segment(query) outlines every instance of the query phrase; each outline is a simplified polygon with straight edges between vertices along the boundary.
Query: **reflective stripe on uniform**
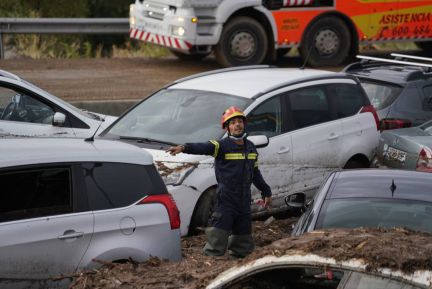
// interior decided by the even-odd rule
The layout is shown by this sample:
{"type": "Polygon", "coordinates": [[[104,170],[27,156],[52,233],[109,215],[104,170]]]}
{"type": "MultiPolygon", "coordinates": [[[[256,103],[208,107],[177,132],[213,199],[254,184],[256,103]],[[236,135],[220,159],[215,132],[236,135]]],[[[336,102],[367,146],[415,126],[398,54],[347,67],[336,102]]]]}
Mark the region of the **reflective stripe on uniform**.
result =
{"type": "Polygon", "coordinates": [[[215,148],[213,156],[214,157],[216,158],[218,154],[219,148],[220,146],[218,142],[214,140],[210,140],[210,143],[214,144],[215,148]]]}
{"type": "Polygon", "coordinates": [[[254,168],[257,168],[258,166],[258,161],[255,161],[254,166],[254,168]]]}
{"type": "MultiPolygon", "coordinates": [[[[228,160],[243,160],[245,159],[245,155],[241,153],[226,153],[225,155],[225,159],[228,160]]],[[[247,157],[250,160],[256,160],[257,158],[257,154],[255,153],[249,153],[247,157]]]]}

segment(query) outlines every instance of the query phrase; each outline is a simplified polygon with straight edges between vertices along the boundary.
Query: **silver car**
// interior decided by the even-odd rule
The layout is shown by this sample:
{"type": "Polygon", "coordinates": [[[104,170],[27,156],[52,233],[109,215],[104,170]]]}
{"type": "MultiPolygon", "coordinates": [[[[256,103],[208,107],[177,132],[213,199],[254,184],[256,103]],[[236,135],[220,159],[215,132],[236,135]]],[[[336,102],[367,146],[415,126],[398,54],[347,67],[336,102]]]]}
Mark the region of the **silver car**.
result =
{"type": "Polygon", "coordinates": [[[101,131],[114,121],[117,117],[103,115],[91,112],[81,110],[70,104],[11,73],[0,69],[0,137],[5,135],[20,136],[78,137],[83,138],[93,136],[97,130],[101,131]]]}
{"type": "Polygon", "coordinates": [[[181,260],[180,227],[179,212],[154,165],[151,155],[144,150],[128,144],[104,140],[86,141],[78,139],[44,138],[0,138],[0,151],[5,153],[0,154],[0,181],[1,185],[0,206],[0,287],[7,282],[7,287],[31,280],[43,280],[49,277],[72,273],[100,265],[96,260],[109,261],[123,261],[131,258],[137,261],[143,261],[153,256],[176,261],[181,260]]]}
{"type": "Polygon", "coordinates": [[[378,165],[394,168],[420,171],[427,172],[432,172],[432,121],[429,121],[417,127],[399,129],[382,132],[377,151],[377,155],[378,165]]]}

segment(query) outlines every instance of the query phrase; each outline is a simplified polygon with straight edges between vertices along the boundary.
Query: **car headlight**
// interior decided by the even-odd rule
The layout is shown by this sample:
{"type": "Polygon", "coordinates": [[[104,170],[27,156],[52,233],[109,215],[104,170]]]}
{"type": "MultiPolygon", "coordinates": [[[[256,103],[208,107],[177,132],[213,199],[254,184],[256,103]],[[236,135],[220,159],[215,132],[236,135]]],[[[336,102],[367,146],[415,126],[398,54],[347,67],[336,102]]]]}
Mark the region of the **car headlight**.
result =
{"type": "Polygon", "coordinates": [[[172,34],[178,36],[182,36],[184,35],[186,31],[184,27],[182,26],[172,26],[172,34]]]}
{"type": "Polygon", "coordinates": [[[178,185],[182,184],[182,183],[188,175],[192,173],[192,171],[196,168],[196,164],[188,163],[183,164],[183,165],[172,167],[167,166],[165,163],[161,162],[156,162],[156,166],[163,180],[166,185],[178,185]]]}
{"type": "Polygon", "coordinates": [[[134,12],[135,4],[131,4],[130,6],[129,13],[129,22],[130,26],[134,26],[136,21],[135,20],[134,12]]]}

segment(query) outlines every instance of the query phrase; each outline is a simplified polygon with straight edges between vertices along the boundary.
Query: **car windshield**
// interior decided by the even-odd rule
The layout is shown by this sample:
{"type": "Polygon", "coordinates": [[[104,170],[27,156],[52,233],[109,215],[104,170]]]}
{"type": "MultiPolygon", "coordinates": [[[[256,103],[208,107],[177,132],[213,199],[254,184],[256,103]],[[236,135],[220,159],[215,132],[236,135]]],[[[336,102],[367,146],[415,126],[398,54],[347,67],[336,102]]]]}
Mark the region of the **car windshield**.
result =
{"type": "Polygon", "coordinates": [[[220,120],[223,111],[230,106],[235,106],[243,110],[251,101],[245,98],[212,92],[195,90],[163,89],[145,100],[135,107],[114,124],[106,134],[107,137],[140,138],[149,138],[165,142],[180,144],[188,142],[203,142],[212,139],[219,139],[224,133],[221,127],[220,120]]]}
{"type": "Polygon", "coordinates": [[[370,101],[374,108],[378,110],[385,108],[391,104],[400,94],[403,88],[399,86],[387,83],[381,82],[373,82],[362,79],[360,79],[362,85],[367,94],[370,101]]]}
{"type": "Polygon", "coordinates": [[[315,229],[324,228],[344,228],[367,227],[401,227],[428,232],[432,232],[432,203],[428,202],[402,199],[354,198],[346,199],[329,199],[324,202],[323,207],[319,214],[317,224],[315,229]]]}
{"type": "Polygon", "coordinates": [[[427,121],[429,122],[424,123],[418,127],[421,129],[426,133],[430,135],[432,135],[432,121],[427,121]]]}

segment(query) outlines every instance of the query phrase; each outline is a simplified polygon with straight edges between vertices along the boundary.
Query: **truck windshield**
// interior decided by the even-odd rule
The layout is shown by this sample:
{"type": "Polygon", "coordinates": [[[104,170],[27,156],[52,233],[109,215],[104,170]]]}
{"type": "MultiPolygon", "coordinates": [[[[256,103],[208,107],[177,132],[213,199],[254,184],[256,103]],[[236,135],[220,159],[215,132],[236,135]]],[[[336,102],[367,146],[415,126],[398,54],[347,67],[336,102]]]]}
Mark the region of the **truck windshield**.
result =
{"type": "Polygon", "coordinates": [[[164,89],[146,99],[130,111],[115,123],[105,135],[109,137],[132,137],[156,139],[161,141],[179,144],[190,142],[202,142],[214,139],[219,139],[224,133],[221,127],[220,120],[223,111],[230,106],[235,106],[243,110],[251,101],[246,98],[212,92],[195,90],[164,89]]]}

